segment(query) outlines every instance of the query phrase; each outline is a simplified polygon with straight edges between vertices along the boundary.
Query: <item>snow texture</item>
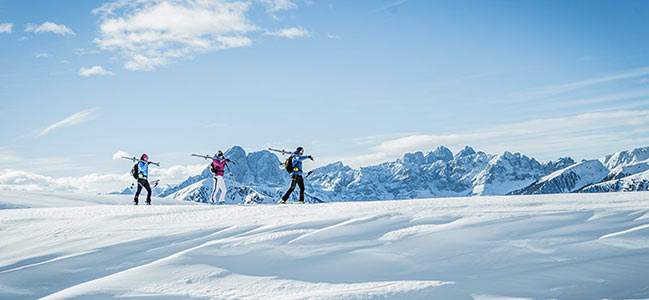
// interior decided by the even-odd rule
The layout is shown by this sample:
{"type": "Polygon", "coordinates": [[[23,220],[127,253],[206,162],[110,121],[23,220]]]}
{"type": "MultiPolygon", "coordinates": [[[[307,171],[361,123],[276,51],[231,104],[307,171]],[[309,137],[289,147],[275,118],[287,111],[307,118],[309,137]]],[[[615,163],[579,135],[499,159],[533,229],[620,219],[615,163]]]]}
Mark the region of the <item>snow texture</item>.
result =
{"type": "Polygon", "coordinates": [[[299,205],[230,205],[216,206],[170,199],[153,198],[153,206],[132,206],[130,196],[57,194],[0,191],[0,259],[0,299],[283,299],[649,299],[646,279],[649,275],[649,197],[643,192],[623,193],[492,196],[394,201],[346,202],[299,205]]]}

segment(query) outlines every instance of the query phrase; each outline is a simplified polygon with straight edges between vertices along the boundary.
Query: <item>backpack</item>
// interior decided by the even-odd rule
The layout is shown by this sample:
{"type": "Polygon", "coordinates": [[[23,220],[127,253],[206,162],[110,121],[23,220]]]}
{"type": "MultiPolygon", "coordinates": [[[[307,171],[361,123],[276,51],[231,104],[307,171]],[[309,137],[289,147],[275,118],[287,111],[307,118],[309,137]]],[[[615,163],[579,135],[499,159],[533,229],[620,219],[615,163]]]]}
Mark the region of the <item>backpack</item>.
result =
{"type": "Polygon", "coordinates": [[[139,171],[138,167],[138,163],[135,163],[132,169],[131,170],[131,174],[136,180],[138,179],[139,171]]]}
{"type": "Polygon", "coordinates": [[[292,156],[290,156],[286,159],[285,164],[285,170],[290,174],[292,174],[293,170],[293,167],[292,156]]]}

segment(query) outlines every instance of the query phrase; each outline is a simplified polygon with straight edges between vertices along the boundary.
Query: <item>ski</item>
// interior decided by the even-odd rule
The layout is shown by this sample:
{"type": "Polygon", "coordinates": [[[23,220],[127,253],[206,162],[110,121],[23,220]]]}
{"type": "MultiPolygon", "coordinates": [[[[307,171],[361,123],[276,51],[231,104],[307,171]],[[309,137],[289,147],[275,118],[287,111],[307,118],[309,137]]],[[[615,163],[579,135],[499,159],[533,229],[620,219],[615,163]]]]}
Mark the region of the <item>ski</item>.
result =
{"type": "MultiPolygon", "coordinates": [[[[208,160],[216,160],[218,159],[221,160],[218,158],[207,155],[191,154],[191,156],[202,158],[208,160]]],[[[234,164],[236,164],[236,161],[232,160],[229,161],[233,163],[234,164]]]]}
{"type": "Polygon", "coordinates": [[[123,156],[121,158],[133,161],[134,162],[141,162],[155,165],[159,167],[160,166],[159,163],[155,162],[150,162],[138,159],[135,157],[127,157],[123,156]]]}
{"type": "Polygon", "coordinates": [[[280,153],[284,155],[292,155],[293,153],[294,152],[284,150],[282,149],[283,150],[278,149],[268,148],[268,150],[280,153]]]}

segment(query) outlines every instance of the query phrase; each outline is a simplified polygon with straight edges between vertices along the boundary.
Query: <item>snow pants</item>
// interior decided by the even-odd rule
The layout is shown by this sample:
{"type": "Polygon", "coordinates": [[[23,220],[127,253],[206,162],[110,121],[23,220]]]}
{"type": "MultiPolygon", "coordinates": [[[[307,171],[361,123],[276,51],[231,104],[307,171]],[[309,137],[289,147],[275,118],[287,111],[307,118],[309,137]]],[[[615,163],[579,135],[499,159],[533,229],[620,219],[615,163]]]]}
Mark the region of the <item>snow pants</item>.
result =
{"type": "Polygon", "coordinates": [[[282,198],[285,202],[286,201],[294,190],[297,184],[300,188],[299,201],[304,202],[304,183],[302,175],[294,174],[292,176],[292,180],[291,185],[289,189],[282,198]]]}
{"type": "Polygon", "coordinates": [[[227,191],[223,177],[224,176],[215,176],[214,178],[214,182],[213,189],[211,197],[211,201],[214,202],[217,191],[220,190],[221,192],[219,198],[219,202],[221,203],[225,201],[225,196],[227,191]]]}

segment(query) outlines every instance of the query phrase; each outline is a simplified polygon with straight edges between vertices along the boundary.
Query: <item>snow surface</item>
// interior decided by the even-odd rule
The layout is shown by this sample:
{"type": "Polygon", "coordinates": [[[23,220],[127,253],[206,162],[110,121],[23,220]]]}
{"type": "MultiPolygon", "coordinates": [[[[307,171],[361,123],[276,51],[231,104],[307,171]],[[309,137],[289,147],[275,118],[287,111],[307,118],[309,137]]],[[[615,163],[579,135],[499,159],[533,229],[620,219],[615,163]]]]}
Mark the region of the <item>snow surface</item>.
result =
{"type": "Polygon", "coordinates": [[[131,206],[131,196],[52,194],[0,191],[0,233],[0,299],[94,299],[117,298],[154,299],[533,299],[649,299],[649,194],[641,192],[594,194],[570,194],[478,197],[295,205],[236,205],[214,206],[154,197],[153,206],[131,206]]]}

